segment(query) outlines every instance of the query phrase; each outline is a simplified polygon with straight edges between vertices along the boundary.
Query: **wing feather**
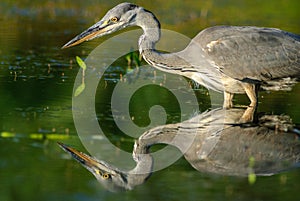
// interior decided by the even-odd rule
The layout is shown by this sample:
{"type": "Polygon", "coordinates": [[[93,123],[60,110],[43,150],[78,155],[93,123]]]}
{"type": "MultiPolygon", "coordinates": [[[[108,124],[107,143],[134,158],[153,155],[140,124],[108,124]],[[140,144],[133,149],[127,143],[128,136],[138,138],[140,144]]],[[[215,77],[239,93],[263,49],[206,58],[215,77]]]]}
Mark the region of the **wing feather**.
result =
{"type": "Polygon", "coordinates": [[[193,40],[199,44],[204,52],[206,58],[214,62],[218,66],[220,71],[226,75],[239,80],[252,79],[250,80],[263,81],[285,77],[300,77],[300,36],[289,33],[278,29],[270,28],[249,27],[227,26],[219,26],[206,29],[199,33],[193,40]]]}

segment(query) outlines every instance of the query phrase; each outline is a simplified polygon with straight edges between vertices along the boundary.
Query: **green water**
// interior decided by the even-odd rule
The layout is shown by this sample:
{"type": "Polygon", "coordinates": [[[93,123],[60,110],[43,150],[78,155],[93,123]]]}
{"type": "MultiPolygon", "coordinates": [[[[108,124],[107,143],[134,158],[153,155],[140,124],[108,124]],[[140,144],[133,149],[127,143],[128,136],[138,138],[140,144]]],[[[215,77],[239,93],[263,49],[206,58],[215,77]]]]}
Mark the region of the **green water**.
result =
{"type": "MultiPolygon", "coordinates": [[[[154,173],[147,182],[131,191],[120,193],[111,193],[98,184],[92,175],[79,164],[72,160],[57,146],[56,141],[62,141],[75,147],[80,150],[85,151],[76,132],[72,114],[72,95],[75,78],[79,70],[74,56],[86,57],[100,43],[110,37],[104,37],[63,51],[60,47],[73,37],[100,19],[108,9],[116,5],[120,1],[93,1],[89,0],[83,1],[14,1],[4,0],[0,2],[0,147],[0,200],[6,201],[19,200],[163,200],[296,200],[300,185],[300,171],[295,170],[270,177],[259,177],[254,185],[249,184],[247,178],[230,177],[204,174],[195,170],[182,158],[170,167],[154,173]]],[[[160,21],[163,28],[173,30],[192,37],[205,27],[222,24],[235,25],[253,25],[279,28],[300,34],[299,20],[300,16],[299,10],[300,4],[298,0],[254,1],[225,0],[205,1],[190,0],[186,1],[169,0],[163,1],[132,1],[154,12],[160,21]]],[[[117,129],[111,114],[109,102],[113,87],[122,74],[126,74],[127,60],[122,58],[112,66],[107,74],[107,89],[97,92],[96,105],[97,117],[114,144],[129,152],[132,150],[133,139],[125,136],[117,129]]],[[[263,92],[259,94],[260,102],[258,111],[270,114],[288,114],[295,124],[300,124],[300,85],[298,84],[289,92],[263,92]]],[[[148,108],[156,102],[157,95],[156,88],[147,90],[148,97],[144,95],[136,96],[132,103],[132,114],[139,125],[149,125],[149,119],[142,108],[148,108]]],[[[167,123],[179,122],[180,110],[169,102],[172,98],[168,92],[160,91],[159,96],[168,114],[167,123]]],[[[196,89],[200,112],[210,108],[210,104],[205,89],[196,89]]],[[[246,95],[238,95],[234,101],[240,104],[249,104],[246,95]]]]}

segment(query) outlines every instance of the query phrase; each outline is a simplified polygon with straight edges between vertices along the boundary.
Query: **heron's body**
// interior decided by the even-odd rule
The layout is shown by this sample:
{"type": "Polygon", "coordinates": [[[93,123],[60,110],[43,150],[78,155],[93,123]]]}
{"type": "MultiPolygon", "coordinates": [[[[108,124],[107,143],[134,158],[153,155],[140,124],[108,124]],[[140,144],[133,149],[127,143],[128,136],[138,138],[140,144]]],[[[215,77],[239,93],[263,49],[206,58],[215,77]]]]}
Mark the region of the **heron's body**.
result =
{"type": "MultiPolygon", "coordinates": [[[[236,82],[237,86],[226,84],[226,80],[222,82],[226,91],[233,93],[241,93],[244,91],[241,87],[242,83],[238,84],[238,82],[251,83],[261,83],[269,81],[269,80],[287,77],[300,77],[300,36],[292,35],[290,33],[282,31],[278,29],[270,28],[227,26],[217,26],[215,27],[207,28],[198,34],[193,40],[193,42],[197,43],[202,51],[198,53],[207,60],[210,64],[206,71],[216,71],[220,74],[219,80],[234,79],[230,82],[236,82]]],[[[202,68],[200,67],[195,67],[195,71],[197,70],[201,73],[202,68]]],[[[189,45],[183,52],[183,54],[188,54],[184,52],[189,52],[189,45]]],[[[201,63],[195,60],[195,64],[191,64],[194,66],[201,63]]],[[[204,71],[203,74],[207,74],[209,73],[204,71]]],[[[219,88],[215,90],[223,90],[219,88]]]]}
{"type": "Polygon", "coordinates": [[[139,41],[139,49],[140,53],[147,62],[154,67],[167,72],[185,76],[210,89],[224,92],[224,107],[232,107],[232,100],[233,94],[240,93],[246,93],[251,101],[250,106],[256,106],[256,95],[257,85],[265,84],[269,81],[289,77],[300,78],[300,36],[277,29],[271,28],[228,26],[218,26],[205,29],[198,34],[184,50],[174,53],[162,53],[155,50],[155,44],[160,40],[160,24],[156,17],[149,11],[136,5],[128,3],[122,3],[110,10],[103,18],[103,19],[67,43],[64,48],[72,46],[91,39],[111,33],[129,26],[138,26],[142,28],[144,32],[139,41]]]}
{"type": "Polygon", "coordinates": [[[129,171],[121,170],[95,158],[87,155],[63,144],[58,143],[64,150],[72,155],[74,159],[81,163],[87,169],[94,174],[98,181],[111,190],[122,189],[131,190],[136,186],[142,184],[150,177],[154,167],[154,163],[159,163],[158,168],[169,163],[170,152],[161,150],[160,155],[166,153],[166,158],[160,157],[156,158],[154,153],[150,153],[150,148],[157,144],[165,144],[173,146],[180,150],[187,161],[197,170],[203,173],[210,173],[222,175],[239,176],[247,176],[251,173],[263,176],[268,176],[292,169],[299,166],[300,160],[300,145],[298,140],[295,140],[295,135],[298,130],[294,128],[290,118],[286,116],[267,115],[260,117],[257,125],[247,126],[239,124],[239,120],[246,110],[237,108],[225,109],[218,108],[213,110],[202,113],[190,119],[180,123],[158,126],[145,132],[136,140],[133,151],[133,158],[136,163],[136,167],[129,171]],[[256,164],[250,165],[249,161],[252,157],[256,164]],[[290,130],[284,133],[283,130],[290,130]],[[163,159],[169,162],[164,163],[163,159]]]}

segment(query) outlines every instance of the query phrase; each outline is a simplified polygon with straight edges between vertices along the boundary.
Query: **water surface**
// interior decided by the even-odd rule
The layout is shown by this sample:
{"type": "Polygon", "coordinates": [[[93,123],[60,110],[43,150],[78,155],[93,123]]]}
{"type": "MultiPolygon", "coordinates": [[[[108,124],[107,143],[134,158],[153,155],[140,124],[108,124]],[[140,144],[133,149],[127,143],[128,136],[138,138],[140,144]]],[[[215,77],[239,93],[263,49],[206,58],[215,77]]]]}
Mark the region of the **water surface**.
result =
{"type": "MultiPolygon", "coordinates": [[[[75,60],[75,55],[84,58],[100,43],[110,37],[105,37],[65,50],[60,50],[63,44],[101,18],[108,9],[116,5],[120,1],[28,1],[14,2],[3,0],[0,4],[0,110],[0,147],[1,152],[0,169],[0,200],[152,200],[295,200],[298,194],[300,174],[298,169],[268,177],[258,177],[254,185],[250,185],[246,177],[232,177],[197,172],[183,157],[170,167],[154,173],[147,182],[131,191],[120,193],[112,193],[103,188],[90,173],[73,160],[57,146],[56,141],[62,141],[86,152],[76,132],[72,115],[72,95],[75,78],[79,70],[75,60]]],[[[300,5],[297,0],[275,1],[222,1],[146,1],[138,0],[133,2],[143,6],[155,13],[160,20],[163,28],[170,29],[192,37],[205,27],[222,24],[235,25],[253,25],[279,28],[300,34],[299,20],[300,16],[298,9],[300,5]]],[[[110,98],[113,88],[120,78],[120,74],[126,74],[128,66],[125,58],[121,58],[118,62],[114,63],[106,74],[107,88],[97,91],[96,106],[97,116],[111,142],[130,153],[135,139],[124,135],[116,126],[110,110],[110,98]]],[[[295,124],[300,125],[300,85],[298,84],[289,92],[260,92],[258,113],[289,115],[295,124]]],[[[176,102],[168,92],[154,87],[144,91],[133,100],[132,113],[137,124],[141,126],[149,124],[146,108],[150,108],[157,100],[157,90],[160,90],[160,101],[168,113],[167,123],[178,123],[180,119],[180,110],[174,106],[176,102]],[[146,102],[144,93],[148,94],[146,102]]],[[[199,110],[204,111],[211,108],[209,97],[206,90],[200,87],[195,89],[199,103],[199,110]]],[[[248,100],[245,95],[237,95],[234,101],[240,105],[248,105],[248,100]]]]}

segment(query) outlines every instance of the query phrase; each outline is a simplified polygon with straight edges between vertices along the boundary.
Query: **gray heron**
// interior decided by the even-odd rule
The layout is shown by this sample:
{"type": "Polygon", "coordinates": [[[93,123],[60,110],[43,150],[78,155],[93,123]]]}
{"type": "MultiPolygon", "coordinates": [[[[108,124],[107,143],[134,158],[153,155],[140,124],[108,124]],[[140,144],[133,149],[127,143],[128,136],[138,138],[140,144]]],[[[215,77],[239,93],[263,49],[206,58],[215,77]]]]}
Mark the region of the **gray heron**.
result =
{"type": "MultiPolygon", "coordinates": [[[[260,117],[257,125],[241,124],[239,123],[246,109],[232,108],[229,109],[219,108],[202,113],[190,119],[180,123],[163,125],[155,127],[143,133],[135,142],[132,156],[137,165],[132,170],[126,171],[111,165],[106,162],[78,151],[64,144],[60,143],[61,148],[71,155],[76,160],[93,174],[100,183],[106,188],[111,191],[131,190],[135,187],[142,184],[150,177],[154,167],[154,163],[160,163],[155,158],[154,153],[150,153],[150,148],[157,144],[166,144],[177,148],[193,168],[203,173],[244,177],[251,173],[262,176],[268,176],[292,169],[299,166],[300,162],[300,148],[299,139],[294,139],[299,131],[294,126],[291,120],[288,116],[278,115],[265,115],[260,117]],[[255,164],[249,165],[250,158],[253,158],[255,164]]],[[[162,155],[166,152],[160,152],[159,155],[162,155]]]]}
{"type": "Polygon", "coordinates": [[[223,107],[229,108],[233,106],[232,101],[234,94],[242,94],[246,93],[251,102],[249,106],[254,107],[257,105],[257,90],[260,85],[267,85],[269,81],[278,80],[284,78],[300,78],[300,36],[292,33],[273,28],[269,28],[249,26],[217,26],[205,29],[193,38],[190,44],[182,51],[171,53],[163,53],[155,50],[155,45],[160,39],[161,32],[160,27],[160,23],[153,13],[141,7],[131,3],[122,3],[109,10],[101,20],[87,29],[64,45],[62,48],[67,48],[95,38],[107,35],[130,26],[138,26],[142,28],[144,33],[140,37],[138,43],[140,53],[146,62],[158,69],[169,73],[178,74],[189,78],[209,89],[224,93],[224,102],[223,107]]]}

